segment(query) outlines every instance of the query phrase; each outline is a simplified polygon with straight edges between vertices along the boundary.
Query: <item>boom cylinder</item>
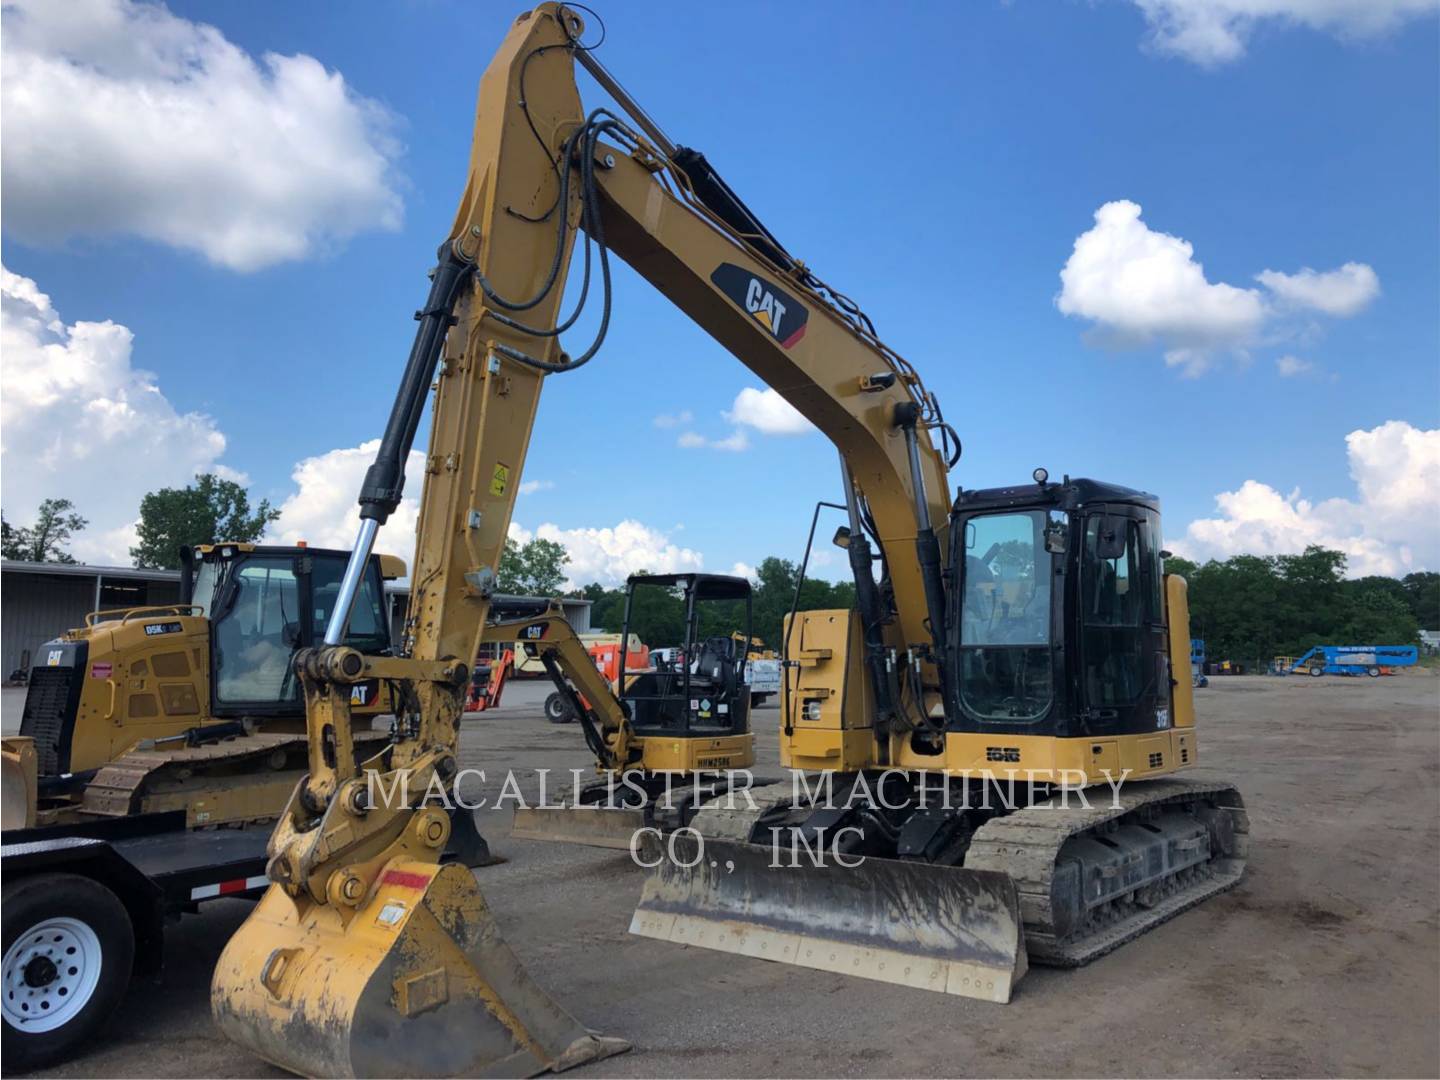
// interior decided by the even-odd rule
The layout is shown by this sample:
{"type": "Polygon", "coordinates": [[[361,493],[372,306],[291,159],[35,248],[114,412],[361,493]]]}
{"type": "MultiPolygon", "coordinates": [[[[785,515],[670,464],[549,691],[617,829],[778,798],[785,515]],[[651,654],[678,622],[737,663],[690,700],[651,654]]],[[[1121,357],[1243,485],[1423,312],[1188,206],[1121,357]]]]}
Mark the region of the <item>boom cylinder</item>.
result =
{"type": "Polygon", "coordinates": [[[947,714],[953,715],[954,704],[946,659],[948,635],[943,571],[938,542],[930,515],[917,431],[920,408],[914,401],[896,405],[894,413],[895,425],[901,428],[905,437],[914,494],[918,527],[916,538],[916,553],[925,595],[928,621],[933,648],[932,657],[941,677],[943,702],[947,714]]]}
{"type": "Polygon", "coordinates": [[[878,588],[873,575],[871,547],[863,527],[858,498],[848,466],[842,455],[841,468],[850,532],[847,552],[856,589],[856,600],[864,636],[866,662],[869,669],[880,728],[887,731],[896,716],[890,675],[885,659],[886,646],[883,634],[883,612],[878,588]]]}
{"type": "Polygon", "coordinates": [[[463,284],[468,278],[474,264],[458,253],[454,244],[448,240],[440,249],[425,308],[415,314],[419,323],[401,382],[375,458],[365,476],[359,497],[361,524],[325,634],[326,645],[338,645],[343,641],[355,600],[379,528],[398,506],[403,493],[405,462],[412,447],[447,331],[453,322],[453,310],[463,284]]]}

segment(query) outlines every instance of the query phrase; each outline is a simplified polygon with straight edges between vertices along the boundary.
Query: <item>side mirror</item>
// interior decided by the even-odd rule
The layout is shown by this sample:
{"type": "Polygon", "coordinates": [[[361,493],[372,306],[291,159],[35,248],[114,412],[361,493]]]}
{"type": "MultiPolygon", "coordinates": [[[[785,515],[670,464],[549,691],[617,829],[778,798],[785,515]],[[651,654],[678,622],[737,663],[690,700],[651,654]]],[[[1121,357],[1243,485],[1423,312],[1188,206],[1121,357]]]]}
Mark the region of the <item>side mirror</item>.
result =
{"type": "Polygon", "coordinates": [[[1046,526],[1043,534],[1045,551],[1053,555],[1065,554],[1068,546],[1066,530],[1063,524],[1059,522],[1052,522],[1046,526]]]}
{"type": "Polygon", "coordinates": [[[1107,561],[1122,558],[1126,553],[1128,534],[1128,520],[1122,517],[1107,516],[1099,519],[1098,531],[1096,541],[1096,558],[1107,561]]]}
{"type": "Polygon", "coordinates": [[[834,546],[844,549],[848,549],[850,545],[851,533],[848,526],[840,526],[837,529],[832,540],[834,546]]]}

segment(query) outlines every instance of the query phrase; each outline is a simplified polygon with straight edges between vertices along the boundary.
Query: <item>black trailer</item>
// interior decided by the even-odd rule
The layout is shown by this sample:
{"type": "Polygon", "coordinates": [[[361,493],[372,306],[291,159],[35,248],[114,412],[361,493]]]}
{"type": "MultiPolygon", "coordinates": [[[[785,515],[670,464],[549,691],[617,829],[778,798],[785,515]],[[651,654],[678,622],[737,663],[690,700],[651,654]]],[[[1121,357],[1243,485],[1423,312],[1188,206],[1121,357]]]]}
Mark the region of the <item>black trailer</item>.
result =
{"type": "Polygon", "coordinates": [[[3,924],[3,1050],[8,1072],[63,1058],[95,1035],[122,999],[132,974],[157,975],[162,963],[164,926],[208,900],[223,897],[258,897],[266,886],[266,848],[272,825],[241,829],[187,830],[184,810],[5,832],[0,857],[3,894],[0,898],[0,920],[3,924]]]}

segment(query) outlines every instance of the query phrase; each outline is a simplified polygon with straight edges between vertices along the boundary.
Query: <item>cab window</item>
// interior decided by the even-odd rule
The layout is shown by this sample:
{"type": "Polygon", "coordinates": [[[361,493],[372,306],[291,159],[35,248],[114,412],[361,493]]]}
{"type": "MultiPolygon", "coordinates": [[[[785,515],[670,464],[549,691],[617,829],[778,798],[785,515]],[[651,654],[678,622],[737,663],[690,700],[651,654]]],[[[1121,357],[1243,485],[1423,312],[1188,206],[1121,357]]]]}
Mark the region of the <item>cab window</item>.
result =
{"type": "Polygon", "coordinates": [[[294,648],[299,641],[299,589],[291,558],[254,558],[246,560],[234,573],[233,592],[228,595],[225,611],[217,613],[214,621],[216,700],[229,703],[278,703],[299,700],[299,689],[290,662],[294,648]]]}
{"type": "Polygon", "coordinates": [[[960,681],[962,705],[981,721],[1013,723],[1037,720],[1048,711],[1053,694],[1052,660],[1050,644],[1051,598],[1051,558],[1043,543],[1048,516],[1042,510],[976,516],[965,523],[960,630],[960,681]]]}

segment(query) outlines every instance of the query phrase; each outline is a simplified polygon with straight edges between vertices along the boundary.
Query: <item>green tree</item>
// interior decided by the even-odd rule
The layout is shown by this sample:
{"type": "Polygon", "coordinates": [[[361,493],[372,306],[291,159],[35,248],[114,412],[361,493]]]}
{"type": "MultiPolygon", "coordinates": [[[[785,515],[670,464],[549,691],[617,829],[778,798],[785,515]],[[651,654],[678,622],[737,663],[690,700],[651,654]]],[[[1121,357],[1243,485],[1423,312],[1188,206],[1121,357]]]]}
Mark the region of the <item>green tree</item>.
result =
{"type": "Polygon", "coordinates": [[[1401,581],[1412,614],[1422,629],[1440,630],[1440,572],[1429,571],[1407,574],[1401,581]]]}
{"type": "Polygon", "coordinates": [[[1319,644],[1379,645],[1412,643],[1418,639],[1419,623],[1411,607],[1415,597],[1424,597],[1427,583],[1419,574],[1413,583],[1377,576],[1345,580],[1346,559],[1342,552],[1313,546],[1298,555],[1266,556],[1240,555],[1199,565],[1174,557],[1166,561],[1166,572],[1184,575],[1189,586],[1191,635],[1205,640],[1210,658],[1235,660],[1262,668],[1276,655],[1298,656],[1319,644]]]}
{"type": "MultiPolygon", "coordinates": [[[[1420,627],[1406,602],[1388,587],[1362,587],[1353,589],[1347,620],[1339,636],[1342,644],[1410,644],[1418,641],[1420,627]]],[[[1346,585],[1357,586],[1362,582],[1351,582],[1346,585]]],[[[1395,579],[1379,579],[1393,583],[1395,579]]]]}
{"type": "Polygon", "coordinates": [[[507,537],[499,566],[498,587],[501,592],[530,596],[550,597],[559,595],[566,577],[565,567],[571,560],[561,543],[541,538],[533,539],[522,546],[507,537]]]}
{"type": "Polygon", "coordinates": [[[0,551],[4,558],[41,562],[73,564],[77,561],[64,548],[74,534],[84,530],[88,523],[87,519],[74,511],[73,503],[68,499],[47,498],[41,502],[37,512],[35,525],[28,527],[13,526],[0,515],[0,551]]]}
{"type": "Polygon", "coordinates": [[[167,488],[146,494],[141,502],[137,531],[139,543],[129,551],[138,567],[174,569],[179,567],[180,547],[223,542],[252,543],[258,541],[268,525],[280,516],[266,499],[252,512],[246,490],[239,484],[211,474],[198,474],[194,483],[183,488],[167,488]]]}

